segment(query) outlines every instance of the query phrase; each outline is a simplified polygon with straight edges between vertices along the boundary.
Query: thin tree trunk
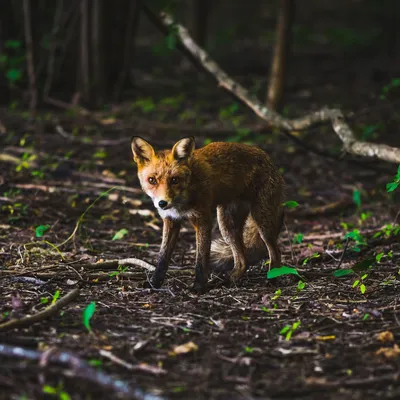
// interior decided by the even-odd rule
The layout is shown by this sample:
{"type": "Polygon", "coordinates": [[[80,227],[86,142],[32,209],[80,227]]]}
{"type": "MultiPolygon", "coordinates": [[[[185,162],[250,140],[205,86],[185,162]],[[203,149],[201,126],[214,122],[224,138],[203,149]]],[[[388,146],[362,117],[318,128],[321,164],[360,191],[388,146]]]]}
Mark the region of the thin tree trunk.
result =
{"type": "Polygon", "coordinates": [[[206,44],[207,36],[208,20],[210,8],[210,0],[192,0],[191,15],[192,20],[191,23],[194,37],[197,42],[200,46],[204,48],[206,44]]]}
{"type": "Polygon", "coordinates": [[[286,78],[287,60],[289,54],[291,43],[291,33],[294,19],[295,9],[295,4],[294,0],[280,0],[280,6],[278,19],[276,27],[276,37],[270,73],[269,86],[267,93],[266,103],[269,108],[273,110],[278,110],[282,107],[284,92],[286,78]]]}
{"type": "Polygon", "coordinates": [[[90,98],[90,89],[89,66],[89,59],[88,36],[88,17],[89,13],[88,4],[88,0],[81,0],[80,6],[81,8],[81,36],[80,53],[81,63],[80,68],[82,85],[83,93],[83,98],[85,102],[89,102],[90,98]]]}
{"type": "Polygon", "coordinates": [[[104,63],[103,50],[101,36],[103,27],[101,21],[103,6],[102,0],[96,0],[93,2],[92,17],[92,27],[91,31],[92,35],[91,39],[92,47],[92,62],[93,90],[96,106],[99,106],[102,102],[104,98],[104,63]]]}
{"type": "Polygon", "coordinates": [[[139,24],[140,18],[140,2],[137,0],[131,0],[129,7],[129,13],[127,25],[126,29],[125,42],[124,52],[123,59],[123,65],[120,72],[119,76],[114,88],[113,95],[114,101],[118,101],[120,95],[121,89],[127,78],[129,70],[132,66],[131,61],[134,57],[135,44],[135,40],[139,24]]]}
{"type": "Polygon", "coordinates": [[[26,53],[27,67],[29,83],[29,88],[30,96],[29,107],[32,111],[36,109],[37,105],[37,96],[36,79],[34,67],[33,43],[32,36],[31,17],[30,6],[30,0],[23,0],[24,31],[25,40],[26,46],[26,53]]]}

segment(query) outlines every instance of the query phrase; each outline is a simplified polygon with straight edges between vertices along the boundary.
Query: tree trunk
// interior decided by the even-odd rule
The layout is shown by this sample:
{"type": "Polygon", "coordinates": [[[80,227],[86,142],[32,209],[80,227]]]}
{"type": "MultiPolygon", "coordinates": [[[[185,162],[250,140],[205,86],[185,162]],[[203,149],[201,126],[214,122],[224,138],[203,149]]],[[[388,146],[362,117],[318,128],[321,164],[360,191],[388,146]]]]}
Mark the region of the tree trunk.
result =
{"type": "Polygon", "coordinates": [[[294,20],[295,8],[294,0],[280,0],[280,6],[277,24],[276,27],[276,36],[270,73],[269,86],[267,93],[266,104],[270,109],[279,110],[282,106],[286,77],[287,59],[289,54],[291,42],[291,33],[294,20]]]}
{"type": "Polygon", "coordinates": [[[89,59],[88,36],[88,31],[89,13],[88,0],[81,0],[80,6],[81,10],[81,20],[80,53],[80,63],[81,83],[83,98],[87,104],[90,100],[90,89],[89,66],[89,59]]]}

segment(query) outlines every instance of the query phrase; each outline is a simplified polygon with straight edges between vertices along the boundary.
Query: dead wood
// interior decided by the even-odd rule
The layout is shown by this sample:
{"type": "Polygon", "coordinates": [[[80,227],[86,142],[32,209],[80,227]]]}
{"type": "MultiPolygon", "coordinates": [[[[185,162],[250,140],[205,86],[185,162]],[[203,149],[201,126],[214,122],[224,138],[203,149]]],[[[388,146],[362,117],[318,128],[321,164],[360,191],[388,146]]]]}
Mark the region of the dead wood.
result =
{"type": "Polygon", "coordinates": [[[124,382],[93,368],[84,361],[70,353],[53,348],[45,352],[40,352],[33,350],[15,346],[0,344],[0,355],[4,357],[38,361],[41,368],[43,368],[50,364],[54,364],[58,365],[67,366],[68,370],[64,371],[65,375],[79,377],[79,379],[87,380],[96,384],[97,386],[109,389],[123,394],[125,398],[140,400],[148,399],[159,400],[164,399],[156,395],[151,395],[145,392],[140,387],[131,388],[124,382]]]}
{"type": "Polygon", "coordinates": [[[357,140],[352,130],[345,120],[343,113],[340,109],[332,109],[325,107],[299,118],[291,119],[286,118],[262,104],[256,97],[251,95],[248,90],[235,81],[224,71],[220,67],[216,62],[212,60],[206,52],[196,44],[185,27],[175,22],[169,14],[162,12],[158,18],[143,3],[143,9],[152,22],[160,29],[160,22],[162,30],[165,34],[170,32],[171,27],[175,29],[184,51],[194,63],[198,64],[218,81],[219,86],[227,90],[238,99],[249,107],[255,114],[265,121],[272,127],[281,129],[288,132],[305,130],[315,125],[328,122],[331,123],[333,129],[343,143],[343,150],[354,155],[377,158],[389,162],[400,163],[400,149],[383,144],[377,144],[369,142],[364,142],[357,140]]]}
{"type": "Polygon", "coordinates": [[[63,307],[75,299],[79,294],[79,289],[74,289],[55,303],[51,305],[43,310],[32,316],[28,316],[20,319],[14,319],[6,322],[0,325],[0,332],[2,332],[17,328],[20,328],[32,325],[37,322],[42,321],[54,315],[63,307]]]}

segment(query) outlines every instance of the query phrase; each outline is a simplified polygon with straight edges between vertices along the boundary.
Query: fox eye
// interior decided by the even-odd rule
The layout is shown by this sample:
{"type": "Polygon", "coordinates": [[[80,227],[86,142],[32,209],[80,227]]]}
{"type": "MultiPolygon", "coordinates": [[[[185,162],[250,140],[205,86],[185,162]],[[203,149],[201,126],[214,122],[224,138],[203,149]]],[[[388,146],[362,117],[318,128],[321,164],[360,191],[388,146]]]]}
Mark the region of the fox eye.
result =
{"type": "Polygon", "coordinates": [[[154,177],[150,177],[149,176],[148,181],[151,185],[155,185],[157,182],[155,178],[154,177]]]}
{"type": "Polygon", "coordinates": [[[172,177],[171,180],[171,184],[175,185],[176,184],[179,182],[179,178],[177,177],[172,177]]]}

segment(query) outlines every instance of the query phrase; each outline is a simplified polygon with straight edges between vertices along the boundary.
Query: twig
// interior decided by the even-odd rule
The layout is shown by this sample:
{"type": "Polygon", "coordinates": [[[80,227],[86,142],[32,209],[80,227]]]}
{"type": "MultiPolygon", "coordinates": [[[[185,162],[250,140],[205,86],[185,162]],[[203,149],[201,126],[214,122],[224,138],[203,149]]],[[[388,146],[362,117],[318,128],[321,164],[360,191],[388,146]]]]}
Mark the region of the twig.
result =
{"type": "Polygon", "coordinates": [[[112,260],[95,263],[89,263],[78,265],[80,268],[87,269],[97,269],[99,270],[104,269],[108,269],[117,268],[118,266],[129,265],[137,266],[142,268],[148,271],[153,272],[155,269],[155,267],[149,263],[143,260],[135,258],[126,258],[128,259],[112,260]]]}
{"type": "Polygon", "coordinates": [[[79,289],[73,289],[73,290],[53,304],[43,310],[32,316],[25,317],[20,319],[14,319],[6,322],[0,325],[0,332],[2,332],[17,328],[25,327],[41,321],[50,317],[57,313],[60,309],[75,299],[79,294],[79,289]]]}
{"type": "MultiPolygon", "coordinates": [[[[246,89],[227,75],[209,56],[209,55],[194,42],[187,29],[175,22],[169,14],[162,12],[160,18],[163,27],[168,30],[172,28],[176,29],[177,35],[185,49],[190,54],[190,58],[195,60],[218,81],[220,87],[224,88],[230,92],[250,108],[257,115],[272,126],[283,130],[287,132],[304,130],[314,125],[329,122],[332,124],[333,129],[343,142],[343,150],[352,154],[370,157],[374,157],[391,162],[400,163],[400,149],[386,145],[358,141],[350,127],[345,121],[342,111],[338,109],[323,108],[317,111],[296,119],[288,119],[268,108],[264,105],[246,89]]],[[[154,15],[148,8],[143,5],[146,14],[154,20],[154,15]]]]}
{"type": "Polygon", "coordinates": [[[37,105],[37,98],[36,79],[34,67],[33,43],[32,36],[31,18],[30,7],[30,0],[23,0],[24,31],[26,46],[26,55],[27,67],[29,82],[30,98],[29,107],[31,111],[35,110],[37,105]]]}
{"type": "Polygon", "coordinates": [[[100,355],[106,358],[119,365],[124,367],[129,370],[133,371],[137,371],[149,373],[155,375],[163,375],[168,372],[164,369],[156,366],[152,366],[145,363],[141,363],[136,365],[134,365],[123,360],[115,355],[109,351],[102,349],[99,350],[100,355]]]}
{"type": "Polygon", "coordinates": [[[337,266],[337,269],[339,269],[342,264],[343,260],[344,260],[345,254],[347,250],[349,244],[349,240],[350,240],[348,236],[346,239],[346,240],[343,251],[341,257],[337,266]]]}
{"type": "Polygon", "coordinates": [[[76,356],[70,353],[53,349],[44,353],[28,349],[8,345],[0,344],[0,356],[11,357],[19,359],[25,359],[39,361],[39,366],[43,368],[50,363],[68,366],[69,370],[63,372],[67,375],[71,377],[71,371],[76,378],[85,379],[94,383],[98,386],[122,393],[126,398],[138,400],[162,400],[162,397],[148,393],[138,387],[132,388],[126,383],[93,368],[84,361],[80,359],[76,356]]]}

